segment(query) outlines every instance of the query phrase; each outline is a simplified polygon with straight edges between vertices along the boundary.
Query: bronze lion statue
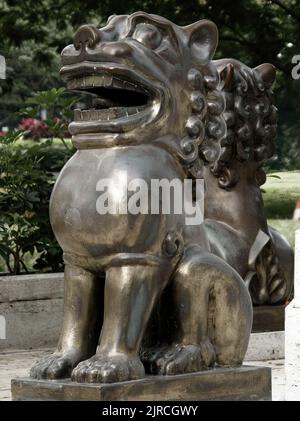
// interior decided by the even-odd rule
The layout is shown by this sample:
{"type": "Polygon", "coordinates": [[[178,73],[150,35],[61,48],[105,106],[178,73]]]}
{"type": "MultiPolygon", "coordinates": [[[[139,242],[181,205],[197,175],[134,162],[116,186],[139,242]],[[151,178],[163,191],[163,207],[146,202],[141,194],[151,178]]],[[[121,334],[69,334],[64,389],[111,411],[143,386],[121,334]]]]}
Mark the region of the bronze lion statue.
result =
{"type": "Polygon", "coordinates": [[[142,378],[146,371],[158,374],[178,374],[197,371],[218,366],[232,367],[241,365],[247,349],[252,322],[252,302],[246,285],[239,273],[223,259],[212,252],[205,224],[187,225],[185,213],[141,213],[134,214],[120,212],[127,194],[126,181],[141,179],[148,183],[153,179],[178,180],[181,186],[187,178],[195,182],[203,177],[204,166],[211,167],[220,156],[222,139],[226,136],[226,123],[223,115],[225,104],[217,66],[212,60],[218,41],[217,28],[211,21],[203,20],[182,28],[160,16],[137,12],[129,16],[112,16],[101,30],[91,25],[82,26],[74,36],[74,43],[63,50],[61,74],[70,89],[91,95],[91,105],[74,111],[74,120],[69,127],[77,151],[64,167],[55,184],[50,203],[50,214],[53,231],[64,252],[65,270],[65,292],[63,326],[56,351],[31,368],[31,377],[51,379],[69,377],[78,382],[116,382],[142,378]],[[100,185],[106,179],[114,180],[114,188],[106,190],[106,198],[117,210],[113,213],[102,213],[98,210],[100,185]]]}

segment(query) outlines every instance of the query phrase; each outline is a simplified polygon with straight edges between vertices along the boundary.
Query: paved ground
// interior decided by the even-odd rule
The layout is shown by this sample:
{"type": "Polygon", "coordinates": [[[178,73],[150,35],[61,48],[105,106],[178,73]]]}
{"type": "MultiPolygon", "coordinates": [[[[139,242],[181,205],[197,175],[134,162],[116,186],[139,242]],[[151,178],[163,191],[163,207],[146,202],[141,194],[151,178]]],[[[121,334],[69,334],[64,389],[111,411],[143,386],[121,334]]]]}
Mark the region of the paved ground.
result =
{"type": "Polygon", "coordinates": [[[283,401],[286,399],[284,398],[285,390],[284,392],[285,384],[284,363],[284,359],[277,360],[263,361],[254,361],[248,362],[247,360],[247,365],[264,366],[272,368],[272,401],[283,401]]]}
{"type": "MultiPolygon", "coordinates": [[[[11,400],[10,385],[11,378],[27,376],[30,368],[34,363],[38,359],[44,355],[49,354],[52,350],[34,350],[30,351],[14,351],[0,353],[0,401],[4,401],[11,400]]],[[[272,368],[272,377],[273,399],[275,401],[284,400],[284,360],[273,360],[271,361],[259,361],[247,362],[247,365],[267,366],[272,368]]]]}

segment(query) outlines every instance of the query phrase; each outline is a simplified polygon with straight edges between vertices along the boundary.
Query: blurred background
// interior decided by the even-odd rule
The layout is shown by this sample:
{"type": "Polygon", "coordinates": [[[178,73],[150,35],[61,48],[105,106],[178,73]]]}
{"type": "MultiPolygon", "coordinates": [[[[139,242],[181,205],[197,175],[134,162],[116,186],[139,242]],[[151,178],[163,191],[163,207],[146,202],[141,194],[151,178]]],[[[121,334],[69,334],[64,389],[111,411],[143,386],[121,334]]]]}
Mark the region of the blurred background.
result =
{"type": "Polygon", "coordinates": [[[300,211],[294,212],[300,192],[300,80],[292,79],[292,58],[300,53],[300,2],[296,0],[241,0],[237,2],[230,0],[119,0],[39,0],[14,1],[10,0],[0,0],[0,54],[6,58],[6,80],[0,80],[0,140],[1,144],[0,167],[0,273],[16,273],[36,271],[58,271],[62,269],[61,252],[53,236],[48,219],[48,200],[57,173],[74,151],[67,133],[67,126],[75,99],[66,93],[58,73],[60,65],[60,53],[64,46],[72,42],[72,36],[79,26],[85,23],[93,23],[100,27],[111,14],[128,14],[139,10],[164,16],[179,25],[186,25],[203,18],[212,20],[218,26],[220,39],[215,58],[233,57],[252,67],[268,61],[278,68],[276,84],[274,89],[276,104],[279,110],[279,125],[276,155],[267,165],[268,179],[263,188],[268,220],[293,242],[294,230],[299,226],[300,211]]]}
{"type": "Polygon", "coordinates": [[[161,15],[180,25],[185,25],[203,18],[211,19],[219,28],[220,38],[216,58],[233,57],[253,67],[264,62],[270,62],[278,68],[278,74],[275,88],[276,100],[280,110],[279,119],[278,157],[272,164],[272,168],[294,169],[300,166],[299,134],[300,130],[300,81],[291,79],[292,56],[300,53],[300,2],[296,0],[240,0],[236,2],[229,0],[129,0],[122,2],[118,0],[43,0],[38,2],[34,0],[17,1],[1,0],[0,35],[1,33],[0,52],[7,60],[7,80],[1,84],[0,126],[11,127],[19,123],[14,113],[22,107],[25,99],[35,92],[63,85],[58,74],[60,62],[60,53],[63,47],[72,41],[72,36],[81,24],[92,23],[101,26],[111,14],[125,14],[140,10],[161,15]]]}

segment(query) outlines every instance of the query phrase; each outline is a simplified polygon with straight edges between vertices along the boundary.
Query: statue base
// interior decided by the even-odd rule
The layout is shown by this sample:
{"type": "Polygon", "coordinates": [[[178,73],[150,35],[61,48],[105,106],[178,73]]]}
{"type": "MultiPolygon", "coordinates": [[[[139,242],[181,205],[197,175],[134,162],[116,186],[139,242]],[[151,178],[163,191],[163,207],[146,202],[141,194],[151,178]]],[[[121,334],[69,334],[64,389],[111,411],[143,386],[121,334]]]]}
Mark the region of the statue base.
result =
{"type": "Polygon", "coordinates": [[[253,307],[253,321],[252,332],[257,333],[261,332],[265,332],[284,331],[285,311],[285,305],[269,305],[267,306],[257,306],[253,307]]]}
{"type": "Polygon", "coordinates": [[[108,384],[98,384],[76,383],[68,379],[60,380],[36,380],[28,378],[13,379],[11,385],[13,401],[144,401],[172,401],[176,400],[185,401],[236,401],[271,400],[271,369],[265,367],[243,366],[238,368],[219,368],[201,372],[172,376],[149,376],[140,380],[108,384]]]}

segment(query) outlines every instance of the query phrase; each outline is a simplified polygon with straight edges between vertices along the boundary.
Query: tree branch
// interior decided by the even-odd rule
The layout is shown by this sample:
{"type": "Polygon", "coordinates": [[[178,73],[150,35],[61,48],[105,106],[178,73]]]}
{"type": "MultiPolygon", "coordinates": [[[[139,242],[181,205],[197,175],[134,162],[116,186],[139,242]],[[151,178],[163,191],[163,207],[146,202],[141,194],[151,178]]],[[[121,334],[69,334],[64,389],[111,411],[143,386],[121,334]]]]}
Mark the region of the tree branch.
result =
{"type": "Polygon", "coordinates": [[[275,4],[281,8],[289,14],[295,19],[298,21],[300,21],[300,16],[295,13],[295,12],[285,5],[279,0],[271,0],[272,3],[275,4]]]}

